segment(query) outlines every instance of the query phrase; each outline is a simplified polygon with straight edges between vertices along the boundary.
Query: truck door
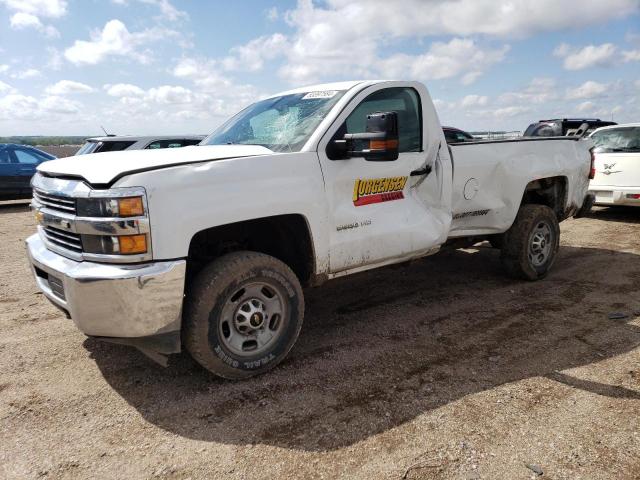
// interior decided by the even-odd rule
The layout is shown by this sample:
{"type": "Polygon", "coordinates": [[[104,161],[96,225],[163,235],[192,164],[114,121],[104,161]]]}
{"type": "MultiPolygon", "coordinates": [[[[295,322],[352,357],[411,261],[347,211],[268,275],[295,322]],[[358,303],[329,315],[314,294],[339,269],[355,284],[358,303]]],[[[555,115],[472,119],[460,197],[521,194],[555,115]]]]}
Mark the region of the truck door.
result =
{"type": "Polygon", "coordinates": [[[385,82],[365,89],[357,95],[337,118],[319,143],[318,151],[329,204],[329,268],[332,273],[425,255],[446,240],[451,221],[450,210],[450,194],[451,170],[448,150],[442,134],[434,135],[433,130],[439,131],[440,127],[431,104],[424,113],[421,94],[428,98],[427,90],[419,84],[404,85],[397,82],[385,82]],[[376,112],[396,112],[398,116],[399,156],[395,161],[367,161],[362,156],[332,161],[327,154],[327,145],[349,133],[365,133],[366,115],[376,112]],[[429,119],[429,127],[425,126],[425,119],[429,119]]]}

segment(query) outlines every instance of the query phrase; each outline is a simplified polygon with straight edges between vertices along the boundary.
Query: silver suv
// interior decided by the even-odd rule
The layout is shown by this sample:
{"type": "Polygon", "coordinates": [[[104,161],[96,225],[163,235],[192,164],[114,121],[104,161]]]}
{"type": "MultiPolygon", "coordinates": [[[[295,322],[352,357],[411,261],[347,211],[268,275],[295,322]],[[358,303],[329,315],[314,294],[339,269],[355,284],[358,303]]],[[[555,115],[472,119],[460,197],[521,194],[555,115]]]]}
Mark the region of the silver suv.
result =
{"type": "Polygon", "coordinates": [[[176,148],[198,144],[206,137],[203,135],[185,135],[163,136],[122,136],[108,135],[110,136],[88,138],[75,155],[126,150],[149,149],[176,148]]]}

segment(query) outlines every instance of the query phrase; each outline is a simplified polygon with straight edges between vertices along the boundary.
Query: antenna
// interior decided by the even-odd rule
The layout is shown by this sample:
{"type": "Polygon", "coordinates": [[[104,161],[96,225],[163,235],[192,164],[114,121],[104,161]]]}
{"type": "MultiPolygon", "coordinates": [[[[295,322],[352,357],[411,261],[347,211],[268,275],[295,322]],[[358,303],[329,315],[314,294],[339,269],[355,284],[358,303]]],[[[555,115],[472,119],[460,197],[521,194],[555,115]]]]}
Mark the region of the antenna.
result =
{"type": "Polygon", "coordinates": [[[109,134],[105,128],[101,125],[100,126],[100,127],[103,131],[105,134],[105,136],[114,136],[113,134],[109,134]]]}

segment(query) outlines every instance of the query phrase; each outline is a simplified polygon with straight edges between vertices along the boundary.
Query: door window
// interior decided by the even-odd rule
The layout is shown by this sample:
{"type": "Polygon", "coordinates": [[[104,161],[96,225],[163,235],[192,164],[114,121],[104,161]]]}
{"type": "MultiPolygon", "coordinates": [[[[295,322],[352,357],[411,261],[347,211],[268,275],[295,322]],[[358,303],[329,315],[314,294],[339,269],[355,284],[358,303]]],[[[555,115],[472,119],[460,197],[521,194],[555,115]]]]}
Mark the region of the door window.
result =
{"type": "Polygon", "coordinates": [[[9,153],[10,153],[9,149],[4,148],[0,150],[0,164],[6,164],[13,163],[11,158],[10,157],[9,153]]]}
{"type": "Polygon", "coordinates": [[[175,148],[179,148],[184,146],[184,141],[180,139],[173,139],[171,140],[161,140],[155,141],[148,145],[145,149],[154,149],[175,148]]]}
{"type": "Polygon", "coordinates": [[[35,165],[45,160],[31,153],[23,150],[17,149],[13,151],[17,159],[18,163],[26,165],[35,165]]]}
{"type": "MultiPolygon", "coordinates": [[[[373,93],[364,99],[349,116],[341,129],[343,133],[365,133],[367,115],[377,112],[396,112],[398,117],[399,152],[418,152],[422,150],[422,134],[420,100],[416,91],[411,88],[388,88],[373,93]]],[[[355,146],[359,148],[364,148],[360,145],[355,146]]]]}

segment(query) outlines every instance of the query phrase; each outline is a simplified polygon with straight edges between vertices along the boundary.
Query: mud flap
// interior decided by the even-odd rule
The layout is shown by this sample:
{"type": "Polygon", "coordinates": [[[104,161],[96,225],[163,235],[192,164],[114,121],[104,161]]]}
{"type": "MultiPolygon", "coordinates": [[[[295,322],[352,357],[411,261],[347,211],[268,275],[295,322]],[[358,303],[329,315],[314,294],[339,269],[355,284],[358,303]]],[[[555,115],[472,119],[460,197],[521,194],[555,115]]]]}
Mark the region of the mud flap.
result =
{"type": "Polygon", "coordinates": [[[586,196],[582,205],[574,214],[574,218],[582,218],[586,216],[591,210],[595,202],[595,195],[589,192],[586,196]]]}

